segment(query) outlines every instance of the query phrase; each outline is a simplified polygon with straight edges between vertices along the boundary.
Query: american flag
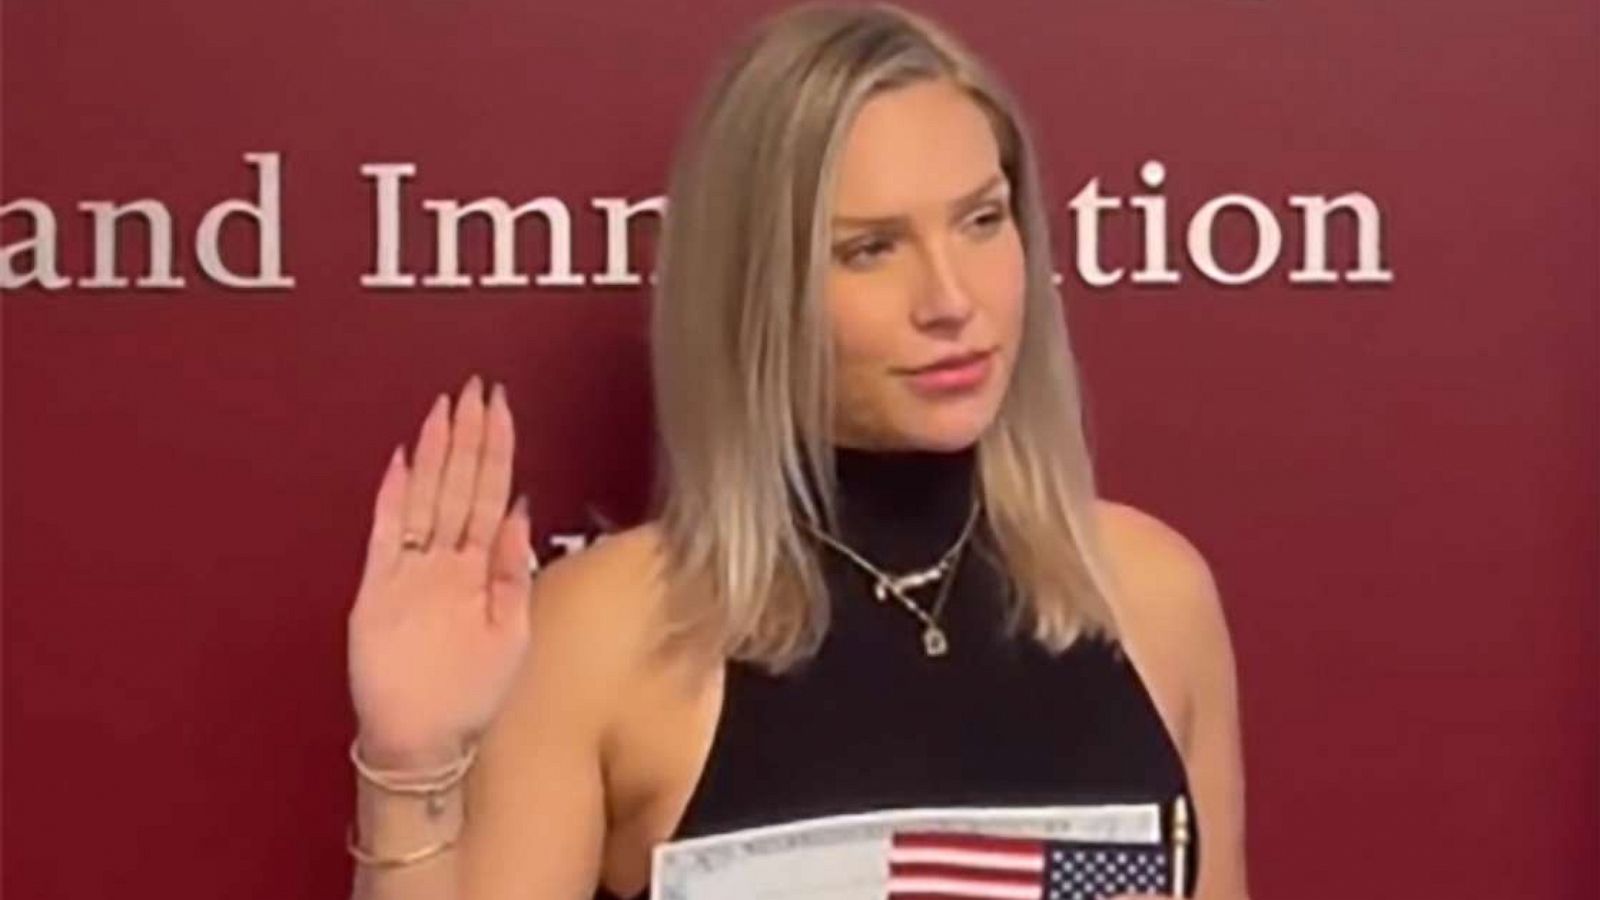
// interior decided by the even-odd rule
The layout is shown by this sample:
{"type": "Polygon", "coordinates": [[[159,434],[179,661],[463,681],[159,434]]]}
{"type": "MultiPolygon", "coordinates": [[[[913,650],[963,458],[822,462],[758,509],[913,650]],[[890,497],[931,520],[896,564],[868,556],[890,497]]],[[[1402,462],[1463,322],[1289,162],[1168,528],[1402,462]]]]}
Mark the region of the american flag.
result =
{"type": "Polygon", "coordinates": [[[1171,889],[1171,857],[1165,845],[1081,842],[991,836],[948,832],[908,831],[893,833],[890,849],[888,899],[899,900],[1099,900],[1122,893],[1168,893],[1171,889]]]}

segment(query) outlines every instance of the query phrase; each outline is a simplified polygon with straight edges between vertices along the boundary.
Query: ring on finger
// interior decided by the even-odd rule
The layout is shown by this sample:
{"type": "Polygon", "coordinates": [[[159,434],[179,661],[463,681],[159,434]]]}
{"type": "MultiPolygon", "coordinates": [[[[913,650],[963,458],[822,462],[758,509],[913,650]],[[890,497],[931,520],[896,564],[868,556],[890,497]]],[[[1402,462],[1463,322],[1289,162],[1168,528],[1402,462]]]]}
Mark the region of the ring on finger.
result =
{"type": "Polygon", "coordinates": [[[402,551],[407,550],[426,550],[428,542],[425,537],[412,530],[407,530],[401,535],[400,547],[402,551]]]}

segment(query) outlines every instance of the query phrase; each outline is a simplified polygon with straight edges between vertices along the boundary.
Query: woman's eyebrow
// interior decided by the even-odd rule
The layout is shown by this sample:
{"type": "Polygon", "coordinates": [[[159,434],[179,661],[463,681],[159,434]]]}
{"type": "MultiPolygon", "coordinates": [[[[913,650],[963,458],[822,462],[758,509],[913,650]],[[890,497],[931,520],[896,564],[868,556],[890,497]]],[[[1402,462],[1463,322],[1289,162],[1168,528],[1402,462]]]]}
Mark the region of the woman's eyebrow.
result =
{"type": "MultiPolygon", "coordinates": [[[[997,173],[991,176],[976,188],[963,194],[951,201],[949,205],[953,214],[959,215],[980,202],[986,194],[1003,181],[1003,174],[997,173]]],[[[909,224],[907,215],[896,215],[880,217],[835,216],[832,221],[837,226],[866,228],[871,227],[904,227],[909,224]]]]}

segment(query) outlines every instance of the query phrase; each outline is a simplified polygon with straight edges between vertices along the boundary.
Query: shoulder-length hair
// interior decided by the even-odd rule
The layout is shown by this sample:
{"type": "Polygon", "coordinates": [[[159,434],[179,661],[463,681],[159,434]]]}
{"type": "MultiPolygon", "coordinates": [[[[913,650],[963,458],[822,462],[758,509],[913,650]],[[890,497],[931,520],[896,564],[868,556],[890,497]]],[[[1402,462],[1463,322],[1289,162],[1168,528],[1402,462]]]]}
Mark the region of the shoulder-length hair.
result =
{"type": "Polygon", "coordinates": [[[978,481],[993,541],[1010,582],[1008,624],[1058,653],[1085,633],[1115,637],[1109,568],[1102,561],[1094,511],[1095,483],[1085,434],[1075,358],[1070,351],[1030,133],[1008,89],[967,49],[936,23],[891,4],[849,5],[807,3],[762,21],[732,50],[695,109],[673,160],[658,258],[651,316],[654,396],[659,438],[656,500],[673,634],[708,626],[725,655],[781,672],[815,653],[828,629],[830,601],[802,524],[833,525],[832,346],[820,291],[828,263],[831,188],[845,131],[867,98],[915,82],[945,78],[964,89],[986,114],[997,140],[1027,261],[1025,311],[1016,367],[995,420],[977,442],[978,481]]]}

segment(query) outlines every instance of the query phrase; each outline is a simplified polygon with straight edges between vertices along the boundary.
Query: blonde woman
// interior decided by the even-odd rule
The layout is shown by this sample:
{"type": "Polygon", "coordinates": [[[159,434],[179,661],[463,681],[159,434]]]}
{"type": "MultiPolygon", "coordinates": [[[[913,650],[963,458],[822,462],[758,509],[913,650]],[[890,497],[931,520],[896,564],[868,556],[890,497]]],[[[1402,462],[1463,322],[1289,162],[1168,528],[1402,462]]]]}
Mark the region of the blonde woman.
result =
{"type": "Polygon", "coordinates": [[[1151,516],[1096,495],[1029,131],[1009,94],[982,63],[934,22],[893,6],[804,5],[763,21],[728,57],[691,121],[674,165],[652,320],[661,492],[653,517],[529,578],[526,503],[510,507],[514,428],[503,387],[473,379],[426,414],[411,459],[398,447],[378,488],[366,572],[348,621],[359,807],[349,838],[361,900],[496,900],[643,896],[650,883],[653,847],[668,841],[854,813],[925,808],[989,810],[1122,801],[1154,801],[1186,823],[1187,873],[1174,889],[1214,900],[1245,898],[1244,792],[1233,660],[1221,607],[1206,564],[1187,540],[1151,516]]]}

